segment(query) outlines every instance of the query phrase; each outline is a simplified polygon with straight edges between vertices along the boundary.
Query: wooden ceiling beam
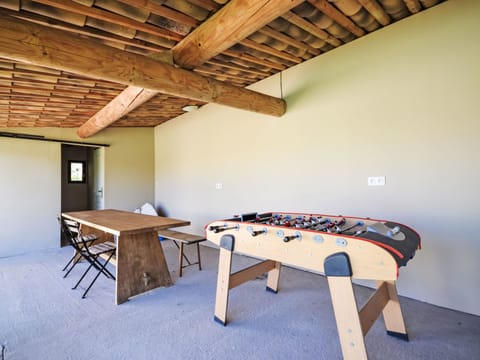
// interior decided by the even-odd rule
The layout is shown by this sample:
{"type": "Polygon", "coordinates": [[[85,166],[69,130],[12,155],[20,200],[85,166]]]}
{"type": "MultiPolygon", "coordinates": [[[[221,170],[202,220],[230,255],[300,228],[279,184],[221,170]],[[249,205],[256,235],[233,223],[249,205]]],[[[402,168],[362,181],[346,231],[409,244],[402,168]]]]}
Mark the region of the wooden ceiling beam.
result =
{"type": "Polygon", "coordinates": [[[77,135],[82,138],[86,138],[95,134],[99,131],[107,127],[117,120],[121,118],[147,101],[154,97],[158,92],[154,90],[150,90],[133,86],[129,86],[104,107],[94,115],[77,130],[77,135]]]}
{"type": "MultiPolygon", "coordinates": [[[[92,116],[83,124],[77,129],[77,135],[82,138],[86,138],[93,135],[106,128],[143,104],[147,102],[158,94],[158,91],[146,89],[139,87],[130,85],[121,92],[100,110],[92,116]]],[[[173,58],[170,51],[153,55],[149,58],[173,65],[173,58]]]]}
{"type": "Polygon", "coordinates": [[[85,39],[29,22],[12,18],[5,15],[0,15],[0,57],[8,59],[69,72],[81,75],[139,87],[180,97],[207,102],[211,102],[250,111],[277,116],[281,116],[286,111],[286,105],[284,100],[242,88],[233,86],[217,81],[205,78],[195,73],[156,61],[143,56],[118,50],[98,43],[89,39],[85,39]]]}
{"type": "Polygon", "coordinates": [[[298,0],[231,0],[228,4],[223,7],[208,20],[203,23],[198,27],[188,36],[181,41],[172,49],[175,63],[184,68],[191,69],[203,63],[225,50],[244,39],[276,18],[304,1],[298,0]]]}
{"type": "MultiPolygon", "coordinates": [[[[191,69],[204,63],[248,36],[284,13],[303,2],[302,0],[232,0],[176,45],[172,49],[173,56],[175,64],[187,69],[191,69]]],[[[165,7],[160,6],[149,0],[120,0],[135,6],[140,2],[150,11],[160,14],[165,11],[165,7]]],[[[127,107],[118,113],[125,115],[134,109],[127,107]]],[[[127,89],[126,93],[134,97],[134,89],[127,89]]],[[[114,101],[121,103],[129,103],[128,99],[119,99],[114,101]]],[[[113,116],[109,119],[112,123],[117,120],[113,116]]],[[[137,94],[140,95],[141,89],[137,88],[137,94]]],[[[167,17],[175,14],[162,14],[167,17]]],[[[122,93],[119,97],[127,96],[122,93]]],[[[179,18],[174,20],[182,22],[179,18]]],[[[291,62],[294,57],[289,57],[291,62]]]]}
{"type": "Polygon", "coordinates": [[[353,34],[358,37],[365,35],[365,31],[352,22],[351,20],[326,0],[308,0],[309,4],[310,3],[332,19],[344,28],[353,34]]]}

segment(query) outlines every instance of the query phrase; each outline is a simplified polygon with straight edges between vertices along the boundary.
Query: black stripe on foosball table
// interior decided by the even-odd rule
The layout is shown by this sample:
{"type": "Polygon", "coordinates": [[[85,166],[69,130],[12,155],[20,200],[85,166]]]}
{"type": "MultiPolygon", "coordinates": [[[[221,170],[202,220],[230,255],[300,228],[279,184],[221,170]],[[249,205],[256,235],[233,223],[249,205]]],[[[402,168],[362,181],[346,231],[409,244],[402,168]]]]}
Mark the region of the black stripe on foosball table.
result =
{"type": "Polygon", "coordinates": [[[405,266],[410,259],[414,256],[417,249],[419,249],[420,243],[420,238],[418,234],[409,228],[400,224],[391,222],[386,222],[385,225],[390,228],[394,228],[396,226],[400,226],[400,231],[404,233],[406,239],[402,240],[395,240],[377,233],[369,232],[362,233],[359,237],[376,243],[380,246],[385,245],[384,248],[392,254],[400,268],[400,266],[405,266]],[[400,258],[395,252],[389,251],[389,247],[394,249],[402,255],[400,258]]]}

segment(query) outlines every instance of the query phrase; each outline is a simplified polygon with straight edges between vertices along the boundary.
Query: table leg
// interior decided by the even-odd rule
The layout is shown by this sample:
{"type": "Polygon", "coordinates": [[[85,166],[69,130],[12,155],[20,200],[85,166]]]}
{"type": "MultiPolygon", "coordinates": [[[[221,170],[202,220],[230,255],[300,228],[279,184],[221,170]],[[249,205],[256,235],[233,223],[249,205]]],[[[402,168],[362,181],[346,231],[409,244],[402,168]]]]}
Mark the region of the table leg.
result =
{"type": "Polygon", "coordinates": [[[278,291],[279,277],[280,276],[281,262],[275,262],[275,267],[271,270],[268,273],[267,281],[267,285],[266,290],[272,292],[277,293],[278,291]]]}
{"type": "Polygon", "coordinates": [[[184,250],[184,246],[183,242],[180,242],[179,251],[179,277],[182,277],[183,269],[183,264],[184,250]]]}
{"type": "Polygon", "coordinates": [[[116,287],[116,303],[120,304],[128,300],[128,298],[158,287],[167,287],[173,284],[165,259],[164,253],[156,232],[150,232],[128,235],[122,235],[118,237],[117,246],[116,287]]]}
{"type": "Polygon", "coordinates": [[[341,277],[327,276],[337,327],[339,337],[341,345],[344,360],[353,360],[368,359],[367,355],[360,320],[350,277],[341,277]]]}
{"type": "MultiPolygon", "coordinates": [[[[383,315],[386,328],[388,334],[402,339],[408,341],[408,335],[404,321],[397,293],[395,281],[385,281],[388,290],[389,300],[387,304],[383,310],[383,315]]],[[[381,285],[383,281],[378,281],[377,286],[381,285]]]]}
{"type": "Polygon", "coordinates": [[[228,303],[228,298],[230,286],[230,276],[232,260],[232,252],[223,248],[220,248],[219,261],[216,296],[215,309],[215,315],[214,320],[226,326],[226,318],[228,303]]]}

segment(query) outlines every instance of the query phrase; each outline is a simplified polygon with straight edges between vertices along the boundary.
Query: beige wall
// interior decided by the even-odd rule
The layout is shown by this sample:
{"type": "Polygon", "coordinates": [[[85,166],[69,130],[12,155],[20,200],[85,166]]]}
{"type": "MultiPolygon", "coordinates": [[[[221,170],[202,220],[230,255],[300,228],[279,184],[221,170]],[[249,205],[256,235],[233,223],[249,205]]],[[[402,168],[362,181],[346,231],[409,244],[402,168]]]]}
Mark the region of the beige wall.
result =
{"type": "MultiPolygon", "coordinates": [[[[61,200],[60,172],[61,168],[61,143],[56,143],[4,138],[0,138],[0,257],[47,248],[58,247],[60,243],[58,223],[56,219],[60,212],[61,200]]],[[[152,202],[154,198],[154,129],[108,129],[96,136],[84,141],[111,144],[105,151],[105,208],[132,210],[146,202],[152,202]]],[[[48,137],[79,141],[73,129],[9,129],[4,131],[44,135],[48,137]]]]}
{"type": "Polygon", "coordinates": [[[59,235],[56,217],[60,208],[60,189],[61,185],[60,172],[61,153],[58,144],[28,141],[36,144],[32,146],[27,145],[25,140],[16,140],[0,138],[0,225],[0,257],[25,252],[34,249],[59,246],[59,235]],[[49,189],[59,189],[55,192],[49,189]]]}
{"type": "MultiPolygon", "coordinates": [[[[423,248],[409,265],[400,271],[399,291],[403,295],[431,303],[480,315],[479,256],[480,143],[479,98],[480,68],[480,44],[477,39],[480,32],[480,1],[457,0],[447,2],[291,69],[283,73],[283,93],[288,103],[288,112],[281,118],[273,118],[209,104],[197,111],[155,128],[155,205],[165,208],[170,215],[192,220],[192,231],[201,232],[205,224],[212,220],[250,211],[297,211],[377,217],[405,223],[416,229],[423,236],[423,248]],[[367,176],[386,175],[386,187],[367,187],[367,176]],[[223,182],[223,190],[215,190],[215,182],[223,182]]],[[[274,95],[280,95],[280,76],[276,75],[253,88],[274,95]]]]}

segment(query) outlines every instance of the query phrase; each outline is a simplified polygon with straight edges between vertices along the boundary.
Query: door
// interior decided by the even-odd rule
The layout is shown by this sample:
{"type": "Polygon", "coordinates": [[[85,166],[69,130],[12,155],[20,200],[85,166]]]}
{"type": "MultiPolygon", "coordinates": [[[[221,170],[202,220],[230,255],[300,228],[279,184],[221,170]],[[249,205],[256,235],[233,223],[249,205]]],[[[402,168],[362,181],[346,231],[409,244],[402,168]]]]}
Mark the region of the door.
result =
{"type": "Polygon", "coordinates": [[[61,212],[88,210],[90,209],[90,199],[91,175],[88,170],[91,169],[89,152],[90,148],[78,146],[66,145],[62,145],[62,167],[61,212]]]}
{"type": "MultiPolygon", "coordinates": [[[[89,147],[68,145],[62,143],[61,154],[61,212],[66,212],[88,210],[92,209],[91,193],[92,191],[93,178],[92,153],[93,149],[89,147]]],[[[63,237],[61,237],[61,246],[68,245],[63,237]]]]}
{"type": "Polygon", "coordinates": [[[104,178],[105,172],[104,168],[105,158],[105,149],[102,147],[94,149],[93,154],[93,199],[94,209],[99,210],[104,209],[104,178]]]}

